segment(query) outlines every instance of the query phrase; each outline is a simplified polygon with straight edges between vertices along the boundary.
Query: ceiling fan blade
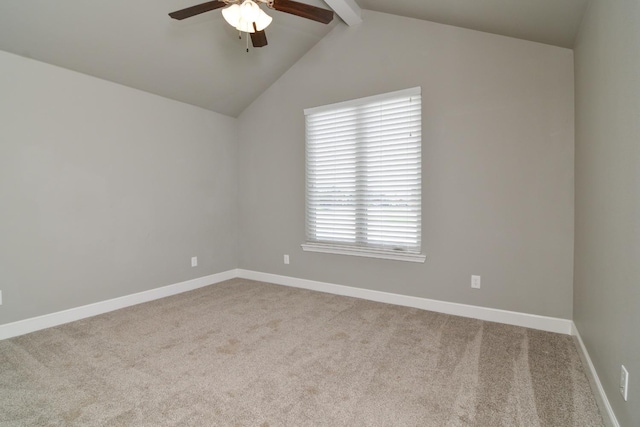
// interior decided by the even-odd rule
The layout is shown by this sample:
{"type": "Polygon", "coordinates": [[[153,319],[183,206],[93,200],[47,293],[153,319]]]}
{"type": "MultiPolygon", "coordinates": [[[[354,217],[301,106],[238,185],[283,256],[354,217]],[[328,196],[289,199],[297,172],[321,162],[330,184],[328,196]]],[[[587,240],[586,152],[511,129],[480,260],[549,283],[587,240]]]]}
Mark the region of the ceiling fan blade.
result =
{"type": "Polygon", "coordinates": [[[250,33],[251,37],[252,44],[254,48],[264,47],[268,44],[265,31],[263,30],[261,31],[257,31],[253,33],[250,33]]]}
{"type": "Polygon", "coordinates": [[[334,15],[333,11],[324,9],[314,6],[297,2],[292,0],[274,0],[273,5],[273,9],[283,12],[309,19],[326,24],[332,21],[334,15]]]}
{"type": "Polygon", "coordinates": [[[204,13],[213,10],[226,6],[227,4],[223,2],[218,0],[214,0],[177,11],[168,14],[173,19],[181,20],[204,13]]]}

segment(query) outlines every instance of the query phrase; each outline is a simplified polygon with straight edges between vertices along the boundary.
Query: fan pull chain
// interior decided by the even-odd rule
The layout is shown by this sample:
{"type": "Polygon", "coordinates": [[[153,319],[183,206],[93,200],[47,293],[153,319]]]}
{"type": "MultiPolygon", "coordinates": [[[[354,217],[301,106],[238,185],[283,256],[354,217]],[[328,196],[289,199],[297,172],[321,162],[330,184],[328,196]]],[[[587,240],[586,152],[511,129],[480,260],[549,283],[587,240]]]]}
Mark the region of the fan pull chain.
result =
{"type": "Polygon", "coordinates": [[[239,39],[240,41],[242,37],[241,36],[241,31],[239,31],[239,39]]]}
{"type": "Polygon", "coordinates": [[[246,52],[249,52],[249,41],[248,32],[247,34],[246,41],[247,45],[246,52]]]}

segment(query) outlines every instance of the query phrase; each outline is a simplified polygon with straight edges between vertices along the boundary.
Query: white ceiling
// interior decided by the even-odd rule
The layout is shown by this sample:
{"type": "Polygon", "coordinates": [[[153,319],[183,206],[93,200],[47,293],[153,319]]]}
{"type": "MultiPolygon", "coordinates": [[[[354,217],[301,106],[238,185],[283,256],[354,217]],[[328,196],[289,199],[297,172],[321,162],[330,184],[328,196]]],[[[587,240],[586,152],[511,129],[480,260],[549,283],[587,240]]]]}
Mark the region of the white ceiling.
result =
{"type": "MultiPolygon", "coordinates": [[[[87,74],[235,117],[324,36],[341,20],[337,16],[329,26],[276,11],[266,11],[275,19],[266,31],[269,45],[263,48],[245,51],[245,40],[238,40],[238,33],[222,19],[220,9],[181,21],[171,20],[167,13],[204,2],[200,0],[110,0],[97,2],[82,0],[0,0],[0,49],[20,55],[87,74]]],[[[572,47],[587,0],[355,0],[362,8],[448,24],[565,47],[572,47]]],[[[301,0],[306,3],[329,8],[322,0],[301,0]]]]}

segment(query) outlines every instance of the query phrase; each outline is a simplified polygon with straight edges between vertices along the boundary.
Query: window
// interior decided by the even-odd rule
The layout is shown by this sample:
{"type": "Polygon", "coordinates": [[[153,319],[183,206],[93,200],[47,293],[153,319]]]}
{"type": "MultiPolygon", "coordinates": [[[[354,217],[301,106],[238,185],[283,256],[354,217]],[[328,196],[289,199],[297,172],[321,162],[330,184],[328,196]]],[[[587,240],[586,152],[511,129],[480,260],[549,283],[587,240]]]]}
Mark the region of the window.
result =
{"type": "Polygon", "coordinates": [[[304,250],[423,262],[425,258],[421,253],[421,90],[419,87],[305,110],[306,136],[306,243],[302,245],[304,250]]]}

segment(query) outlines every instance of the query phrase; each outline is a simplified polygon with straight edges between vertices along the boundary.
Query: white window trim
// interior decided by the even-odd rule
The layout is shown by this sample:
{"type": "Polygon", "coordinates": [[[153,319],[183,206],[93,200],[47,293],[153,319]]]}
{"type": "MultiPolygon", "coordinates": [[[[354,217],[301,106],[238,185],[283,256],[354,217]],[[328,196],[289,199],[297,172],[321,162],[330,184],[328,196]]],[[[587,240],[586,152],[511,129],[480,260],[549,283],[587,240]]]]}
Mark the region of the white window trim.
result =
{"type": "Polygon", "coordinates": [[[416,87],[371,96],[325,105],[304,109],[304,114],[306,115],[343,108],[353,107],[361,105],[363,100],[371,103],[397,96],[407,96],[421,95],[421,86],[416,87]]]}
{"type": "Polygon", "coordinates": [[[425,263],[426,257],[424,254],[419,254],[397,251],[396,251],[348,246],[344,245],[336,245],[321,243],[315,243],[310,242],[301,244],[302,249],[305,251],[343,255],[347,255],[383,259],[421,263],[425,263]]]}
{"type": "MultiPolygon", "coordinates": [[[[327,242],[316,242],[307,240],[301,246],[303,251],[365,257],[411,262],[424,263],[426,259],[425,254],[401,250],[395,250],[391,248],[383,248],[369,247],[327,242]]],[[[355,107],[361,105],[363,100],[370,102],[375,102],[388,99],[393,96],[404,96],[409,97],[417,95],[421,95],[421,87],[414,87],[412,88],[356,99],[331,104],[308,108],[304,110],[304,114],[307,115],[343,108],[355,107]]]]}

